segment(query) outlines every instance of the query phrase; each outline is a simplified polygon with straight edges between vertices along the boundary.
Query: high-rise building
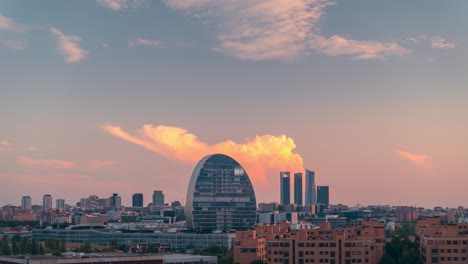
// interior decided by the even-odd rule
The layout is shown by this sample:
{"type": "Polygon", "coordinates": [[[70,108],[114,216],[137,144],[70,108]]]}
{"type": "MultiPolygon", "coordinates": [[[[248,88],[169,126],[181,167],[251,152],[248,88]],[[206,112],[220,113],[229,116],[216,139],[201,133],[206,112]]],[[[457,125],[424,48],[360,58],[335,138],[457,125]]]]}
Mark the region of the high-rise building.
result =
{"type": "Polygon", "coordinates": [[[317,204],[317,198],[315,180],[315,175],[314,171],[309,171],[311,170],[306,169],[305,174],[305,205],[308,206],[317,204]]]}
{"type": "Polygon", "coordinates": [[[295,173],[294,176],[294,203],[298,205],[302,205],[303,203],[303,199],[302,185],[303,187],[302,181],[303,183],[302,177],[302,173],[295,173]]]}
{"type": "Polygon", "coordinates": [[[29,196],[23,196],[22,198],[21,205],[23,210],[31,210],[31,205],[32,207],[31,201],[31,197],[29,196]]]}
{"type": "Polygon", "coordinates": [[[213,154],[205,157],[199,161],[192,174],[187,192],[185,212],[187,225],[189,229],[200,231],[212,231],[216,230],[229,232],[233,230],[243,230],[253,228],[256,222],[256,200],[253,187],[247,174],[241,165],[236,161],[230,157],[222,154],[213,154]]]}
{"type": "Polygon", "coordinates": [[[89,207],[89,199],[87,198],[81,198],[80,201],[80,207],[84,209],[88,209],[89,207]]]}
{"type": "Polygon", "coordinates": [[[141,193],[135,193],[134,195],[133,193],[132,200],[132,206],[135,207],[143,207],[143,194],[141,193]]]}
{"type": "Polygon", "coordinates": [[[89,209],[93,209],[93,210],[98,208],[99,206],[99,197],[96,195],[90,195],[88,199],[88,207],[89,209]]]}
{"type": "Polygon", "coordinates": [[[60,210],[64,210],[65,208],[65,200],[63,199],[57,199],[56,202],[56,209],[60,210]]]}
{"type": "Polygon", "coordinates": [[[164,193],[160,190],[155,190],[153,194],[153,205],[156,206],[164,206],[165,202],[164,197],[164,193]]]}
{"type": "Polygon", "coordinates": [[[117,193],[113,193],[113,194],[110,198],[110,207],[113,208],[120,208],[121,206],[121,196],[117,196],[119,195],[117,193]]]}
{"type": "Polygon", "coordinates": [[[317,189],[317,204],[322,204],[328,206],[329,204],[329,186],[318,186],[317,189]]]}
{"type": "Polygon", "coordinates": [[[49,194],[45,194],[43,197],[43,210],[45,211],[49,210],[53,208],[52,203],[53,203],[52,196],[49,194]]]}
{"type": "Polygon", "coordinates": [[[290,172],[288,171],[283,171],[285,172],[280,172],[280,204],[290,204],[290,172]]]}

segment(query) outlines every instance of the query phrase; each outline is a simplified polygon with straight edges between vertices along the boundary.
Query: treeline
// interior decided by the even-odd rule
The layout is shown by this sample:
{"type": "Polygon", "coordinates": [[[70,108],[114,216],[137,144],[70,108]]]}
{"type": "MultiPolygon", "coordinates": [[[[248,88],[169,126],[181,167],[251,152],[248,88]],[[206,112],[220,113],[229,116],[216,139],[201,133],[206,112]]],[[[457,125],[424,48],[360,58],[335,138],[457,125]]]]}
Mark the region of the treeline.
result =
{"type": "Polygon", "coordinates": [[[39,221],[15,221],[17,220],[12,221],[8,221],[0,220],[0,227],[8,227],[13,228],[21,226],[25,226],[34,228],[39,227],[39,221]]]}
{"type": "Polygon", "coordinates": [[[58,256],[67,251],[66,248],[66,244],[64,240],[61,241],[57,239],[53,238],[48,239],[43,243],[37,242],[34,238],[30,239],[26,237],[20,237],[19,235],[15,235],[9,240],[6,235],[2,239],[0,243],[0,255],[44,255],[48,253],[58,256]]]}

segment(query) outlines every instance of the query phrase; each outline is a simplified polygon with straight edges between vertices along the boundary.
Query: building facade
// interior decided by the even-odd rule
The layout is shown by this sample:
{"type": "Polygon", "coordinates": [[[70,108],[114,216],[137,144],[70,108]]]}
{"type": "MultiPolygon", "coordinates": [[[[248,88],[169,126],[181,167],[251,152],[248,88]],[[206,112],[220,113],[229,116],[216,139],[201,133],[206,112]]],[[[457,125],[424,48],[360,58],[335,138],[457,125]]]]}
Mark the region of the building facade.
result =
{"type": "Polygon", "coordinates": [[[32,205],[31,201],[31,197],[29,196],[23,196],[21,202],[22,209],[26,211],[27,210],[31,210],[31,205],[32,205]]]}
{"type": "Polygon", "coordinates": [[[288,171],[283,171],[285,172],[280,172],[280,204],[289,204],[291,203],[290,196],[291,198],[290,192],[291,188],[290,187],[290,172],[288,171]]]}
{"type": "Polygon", "coordinates": [[[305,171],[305,205],[308,206],[317,204],[317,197],[315,181],[315,172],[307,169],[305,171]]]}
{"type": "Polygon", "coordinates": [[[155,190],[153,194],[153,205],[156,206],[164,206],[165,202],[165,200],[164,193],[160,190],[155,190]]]}
{"type": "Polygon", "coordinates": [[[56,209],[60,210],[64,210],[65,208],[65,200],[63,199],[57,199],[56,202],[56,209]]]}
{"type": "Polygon", "coordinates": [[[442,225],[439,217],[433,217],[419,220],[416,225],[416,241],[419,245],[422,262],[425,264],[442,263],[452,263],[457,264],[468,263],[468,223],[463,223],[442,225]]]}
{"type": "Polygon", "coordinates": [[[318,186],[317,189],[317,204],[321,204],[327,206],[329,205],[329,186],[318,186]]]}
{"type": "Polygon", "coordinates": [[[49,194],[45,194],[43,197],[43,210],[46,211],[47,211],[53,208],[52,203],[53,205],[52,196],[49,194]]]}
{"type": "Polygon", "coordinates": [[[295,173],[294,176],[294,203],[298,205],[303,205],[303,193],[302,189],[303,184],[302,173],[295,173]]]}
{"type": "Polygon", "coordinates": [[[374,264],[379,263],[384,253],[385,235],[383,222],[364,221],[362,226],[352,228],[332,229],[329,223],[324,223],[315,229],[291,229],[291,224],[284,222],[277,225],[272,225],[258,226],[255,230],[241,231],[236,232],[236,238],[234,244],[234,263],[250,263],[256,260],[263,261],[264,263],[281,264],[326,263],[332,264],[365,263],[374,264]]]}
{"type": "Polygon", "coordinates": [[[196,166],[193,172],[188,186],[185,211],[187,227],[189,229],[205,232],[217,230],[229,232],[236,230],[249,229],[254,227],[256,220],[256,200],[254,190],[247,173],[239,163],[230,157],[222,154],[215,154],[204,157],[196,166]]]}
{"type": "Polygon", "coordinates": [[[134,195],[133,193],[132,200],[132,207],[143,207],[143,194],[141,193],[135,193],[134,195]]]}

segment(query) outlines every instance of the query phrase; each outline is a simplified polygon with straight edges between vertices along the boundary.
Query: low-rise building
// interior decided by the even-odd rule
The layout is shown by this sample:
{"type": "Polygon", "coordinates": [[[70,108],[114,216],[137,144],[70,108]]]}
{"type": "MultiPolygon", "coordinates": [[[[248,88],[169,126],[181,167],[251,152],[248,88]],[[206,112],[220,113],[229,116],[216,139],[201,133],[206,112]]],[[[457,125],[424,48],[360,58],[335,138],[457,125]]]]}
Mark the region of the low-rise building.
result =
{"type": "Polygon", "coordinates": [[[345,264],[352,263],[379,263],[384,253],[385,234],[384,229],[384,224],[380,222],[368,221],[364,221],[362,226],[336,229],[332,229],[329,222],[322,223],[318,228],[310,229],[291,229],[291,225],[285,222],[277,225],[256,226],[255,230],[241,231],[237,231],[234,246],[234,263],[250,263],[255,260],[259,260],[268,263],[296,264],[313,263],[345,264]]]}

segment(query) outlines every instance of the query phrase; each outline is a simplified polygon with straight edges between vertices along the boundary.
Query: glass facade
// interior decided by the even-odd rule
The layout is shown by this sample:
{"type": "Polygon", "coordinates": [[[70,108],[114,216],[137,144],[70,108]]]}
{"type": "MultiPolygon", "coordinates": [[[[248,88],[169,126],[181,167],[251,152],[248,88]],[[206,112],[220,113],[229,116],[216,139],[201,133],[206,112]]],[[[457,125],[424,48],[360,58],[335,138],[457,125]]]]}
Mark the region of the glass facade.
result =
{"type": "Polygon", "coordinates": [[[230,157],[222,154],[208,155],[200,161],[195,168],[192,175],[187,192],[186,212],[187,228],[202,232],[220,231],[229,232],[236,230],[241,230],[250,229],[254,227],[256,220],[256,200],[253,187],[247,174],[240,164],[230,157]]]}
{"type": "Polygon", "coordinates": [[[284,171],[286,172],[280,172],[280,203],[284,205],[291,204],[290,199],[290,172],[288,171],[284,171]]]}

